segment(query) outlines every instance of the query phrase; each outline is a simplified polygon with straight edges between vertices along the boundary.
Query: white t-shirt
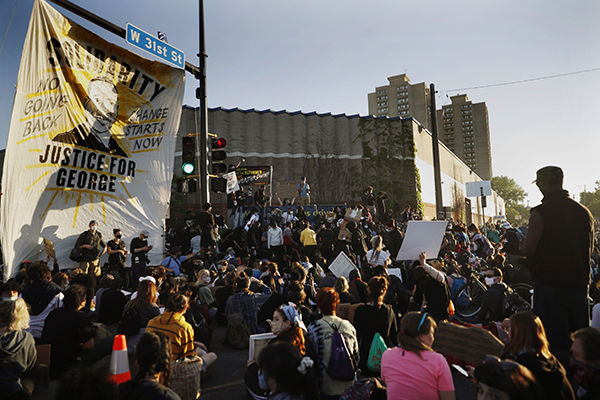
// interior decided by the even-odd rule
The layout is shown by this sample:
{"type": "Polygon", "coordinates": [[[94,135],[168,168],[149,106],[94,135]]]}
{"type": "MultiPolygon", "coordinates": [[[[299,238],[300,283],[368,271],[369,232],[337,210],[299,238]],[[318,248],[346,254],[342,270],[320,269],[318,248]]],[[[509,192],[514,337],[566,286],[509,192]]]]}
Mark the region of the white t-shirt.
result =
{"type": "Polygon", "coordinates": [[[368,251],[366,255],[366,259],[367,263],[373,266],[386,266],[386,262],[389,258],[390,254],[386,251],[382,251],[384,250],[377,252],[372,249],[368,251]]]}

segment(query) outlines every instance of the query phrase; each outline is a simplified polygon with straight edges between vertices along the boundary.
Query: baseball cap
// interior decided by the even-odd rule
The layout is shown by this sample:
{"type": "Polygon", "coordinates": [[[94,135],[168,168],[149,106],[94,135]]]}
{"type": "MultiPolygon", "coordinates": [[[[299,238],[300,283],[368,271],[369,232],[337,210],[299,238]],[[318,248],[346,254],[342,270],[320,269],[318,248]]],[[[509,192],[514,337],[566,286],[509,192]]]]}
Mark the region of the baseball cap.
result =
{"type": "Polygon", "coordinates": [[[149,232],[146,230],[142,230],[140,233],[140,235],[142,235],[146,237],[149,237],[149,232]]]}
{"type": "Polygon", "coordinates": [[[547,166],[540,169],[536,172],[536,179],[531,183],[536,183],[539,179],[544,177],[551,178],[563,178],[564,176],[563,172],[561,168],[556,166],[547,166]]]}
{"type": "Polygon", "coordinates": [[[501,227],[505,229],[507,229],[507,230],[512,228],[512,225],[510,223],[506,222],[502,223],[501,227]]]}

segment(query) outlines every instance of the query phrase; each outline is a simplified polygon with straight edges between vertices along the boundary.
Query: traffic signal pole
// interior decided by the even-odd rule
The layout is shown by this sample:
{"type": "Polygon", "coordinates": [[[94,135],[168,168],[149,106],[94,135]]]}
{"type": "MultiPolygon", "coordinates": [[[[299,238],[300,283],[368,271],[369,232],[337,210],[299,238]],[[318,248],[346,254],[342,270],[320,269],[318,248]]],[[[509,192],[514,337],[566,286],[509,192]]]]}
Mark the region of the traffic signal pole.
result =
{"type": "Polygon", "coordinates": [[[206,61],[207,55],[205,51],[205,38],[204,11],[203,0],[199,0],[199,59],[199,69],[196,77],[199,82],[199,86],[196,91],[196,96],[199,101],[199,125],[197,129],[200,139],[196,141],[196,154],[199,154],[198,160],[200,165],[198,166],[200,186],[201,204],[210,202],[210,195],[208,165],[209,161],[208,152],[208,132],[207,109],[207,101],[206,86],[207,82],[206,75],[206,61]]]}

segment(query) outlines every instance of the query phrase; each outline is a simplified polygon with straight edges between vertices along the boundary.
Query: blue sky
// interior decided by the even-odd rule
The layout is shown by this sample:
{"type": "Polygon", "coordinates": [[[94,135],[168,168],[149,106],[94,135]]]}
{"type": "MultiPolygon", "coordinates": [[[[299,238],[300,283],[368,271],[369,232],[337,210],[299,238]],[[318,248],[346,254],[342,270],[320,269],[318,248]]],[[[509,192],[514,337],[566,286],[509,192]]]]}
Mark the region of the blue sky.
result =
{"type": "MultiPolygon", "coordinates": [[[[208,95],[208,107],[249,108],[327,113],[368,114],[367,93],[387,83],[387,76],[407,73],[413,83],[436,83],[438,108],[450,100],[447,96],[465,92],[473,102],[486,102],[489,113],[494,175],[506,175],[515,179],[528,192],[531,206],[539,202],[541,195],[531,183],[538,168],[547,165],[559,165],[565,170],[565,187],[572,193],[580,193],[584,185],[591,191],[600,176],[595,164],[600,146],[597,117],[600,109],[600,70],[528,83],[469,90],[454,90],[600,68],[600,2],[585,0],[574,3],[539,1],[448,1],[388,0],[383,1],[331,0],[205,0],[208,95]]],[[[123,28],[127,21],[154,35],[159,30],[167,34],[169,43],[184,51],[189,61],[198,66],[198,2],[186,0],[71,0],[123,28]]],[[[0,5],[0,39],[6,37],[0,57],[0,148],[5,147],[17,73],[33,0],[1,0],[0,5]],[[7,30],[15,4],[15,13],[7,30]]],[[[108,40],[127,48],[125,41],[56,6],[63,14],[108,40]]],[[[194,91],[197,82],[188,73],[184,103],[197,107],[194,91]]]]}

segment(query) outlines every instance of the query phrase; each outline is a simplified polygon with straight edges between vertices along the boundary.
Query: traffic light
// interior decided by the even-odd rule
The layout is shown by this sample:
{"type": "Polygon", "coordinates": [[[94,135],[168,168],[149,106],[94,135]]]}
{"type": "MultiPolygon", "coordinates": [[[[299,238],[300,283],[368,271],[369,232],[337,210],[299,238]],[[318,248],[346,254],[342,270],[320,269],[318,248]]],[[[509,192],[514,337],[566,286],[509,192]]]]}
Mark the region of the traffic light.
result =
{"type": "Polygon", "coordinates": [[[227,157],[227,153],[223,150],[226,146],[227,142],[224,138],[213,138],[211,142],[211,154],[212,174],[222,174],[227,172],[227,165],[223,162],[227,157]]]}
{"type": "Polygon", "coordinates": [[[196,147],[194,137],[187,136],[182,138],[182,167],[183,177],[193,175],[196,170],[196,147]]]}
{"type": "MultiPolygon", "coordinates": [[[[224,138],[212,138],[211,143],[211,151],[210,155],[211,167],[211,171],[213,175],[218,175],[227,173],[228,168],[225,162],[228,154],[223,150],[226,146],[227,142],[224,138]]],[[[221,177],[211,177],[210,182],[210,191],[218,193],[225,193],[227,188],[227,183],[225,179],[221,177]]]]}

